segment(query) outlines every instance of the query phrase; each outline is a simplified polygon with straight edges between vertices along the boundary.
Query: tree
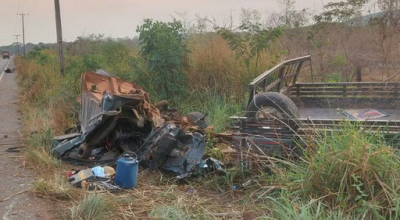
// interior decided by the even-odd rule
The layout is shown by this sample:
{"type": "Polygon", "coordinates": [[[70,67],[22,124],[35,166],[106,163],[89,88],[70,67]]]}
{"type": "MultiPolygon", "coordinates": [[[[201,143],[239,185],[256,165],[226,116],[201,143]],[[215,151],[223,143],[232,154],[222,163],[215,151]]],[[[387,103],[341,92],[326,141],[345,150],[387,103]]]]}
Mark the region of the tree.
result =
{"type": "Polygon", "coordinates": [[[226,40],[232,50],[236,52],[236,57],[241,59],[245,64],[249,74],[251,74],[250,66],[252,58],[255,58],[255,66],[256,72],[258,69],[258,64],[261,57],[262,52],[269,48],[270,43],[274,41],[282,35],[283,30],[284,29],[280,27],[263,29],[260,20],[261,20],[258,11],[250,11],[242,10],[241,25],[237,29],[233,31],[229,29],[225,28],[218,28],[217,32],[222,38],[226,40]]]}
{"type": "MultiPolygon", "coordinates": [[[[382,53],[382,61],[383,65],[387,65],[392,54],[395,44],[396,44],[395,39],[399,34],[400,30],[400,0],[378,0],[378,5],[381,12],[378,16],[374,17],[370,20],[370,24],[378,27],[379,31],[379,36],[380,38],[378,43],[381,49],[382,53]]],[[[384,79],[384,74],[382,74],[381,79],[386,81],[389,79],[393,78],[393,76],[384,79]]]]}
{"type": "Polygon", "coordinates": [[[281,12],[278,18],[280,23],[284,25],[288,28],[298,28],[303,26],[307,24],[309,20],[309,13],[307,9],[297,10],[295,8],[295,1],[293,0],[277,0],[280,5],[281,9],[281,12]]]}
{"type": "MultiPolygon", "coordinates": [[[[349,23],[356,17],[361,17],[361,10],[363,7],[369,0],[346,0],[348,1],[331,2],[323,6],[324,11],[318,15],[314,16],[314,20],[316,23],[310,32],[309,36],[309,40],[317,47],[319,51],[320,61],[320,69],[322,73],[325,73],[326,61],[324,60],[327,55],[328,49],[330,43],[329,40],[326,36],[328,32],[333,30],[334,27],[339,28],[338,34],[340,38],[340,42],[342,49],[344,53],[344,57],[338,56],[339,57],[355,65],[355,66],[359,66],[359,57],[353,56],[352,58],[348,50],[348,45],[347,43],[352,33],[352,29],[349,23]]],[[[344,74],[345,75],[349,73],[343,73],[343,78],[345,78],[344,74]]]]}
{"type": "Polygon", "coordinates": [[[348,1],[332,2],[329,3],[323,6],[324,10],[321,14],[314,16],[314,20],[318,23],[327,22],[342,22],[347,21],[351,18],[357,15],[360,15],[361,8],[370,0],[346,0],[348,1]]]}
{"type": "Polygon", "coordinates": [[[189,52],[184,28],[182,23],[174,19],[172,22],[153,21],[152,19],[145,19],[143,25],[137,27],[137,31],[139,35],[140,54],[148,64],[148,69],[151,76],[148,80],[151,84],[156,85],[154,88],[159,96],[164,99],[172,99],[181,95],[184,91],[185,79],[183,73],[186,63],[187,54],[189,52]]]}

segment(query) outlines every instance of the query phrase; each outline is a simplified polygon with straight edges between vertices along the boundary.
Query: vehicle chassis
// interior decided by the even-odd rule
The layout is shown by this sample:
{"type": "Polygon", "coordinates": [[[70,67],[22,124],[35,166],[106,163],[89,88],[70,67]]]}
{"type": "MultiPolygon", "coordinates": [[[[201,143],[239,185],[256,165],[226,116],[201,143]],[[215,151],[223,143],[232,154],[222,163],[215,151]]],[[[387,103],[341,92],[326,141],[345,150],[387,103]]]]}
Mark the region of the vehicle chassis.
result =
{"type": "Polygon", "coordinates": [[[250,83],[250,91],[247,112],[252,102],[260,95],[277,92],[290,98],[298,109],[298,117],[288,117],[284,118],[270,117],[259,118],[250,116],[246,113],[246,117],[233,116],[233,143],[235,147],[243,147],[256,146],[266,154],[280,154],[285,153],[291,155],[296,152],[297,146],[306,145],[310,135],[325,132],[340,130],[348,123],[357,125],[364,131],[369,133],[378,132],[386,138],[391,146],[398,146],[400,142],[400,106],[399,93],[400,83],[390,82],[355,82],[321,83],[298,82],[299,75],[303,72],[302,67],[309,62],[311,66],[311,56],[306,56],[285,61],[260,75],[250,83]],[[383,118],[360,121],[350,120],[340,111],[344,109],[366,109],[369,108],[384,110],[389,115],[383,118]]]}

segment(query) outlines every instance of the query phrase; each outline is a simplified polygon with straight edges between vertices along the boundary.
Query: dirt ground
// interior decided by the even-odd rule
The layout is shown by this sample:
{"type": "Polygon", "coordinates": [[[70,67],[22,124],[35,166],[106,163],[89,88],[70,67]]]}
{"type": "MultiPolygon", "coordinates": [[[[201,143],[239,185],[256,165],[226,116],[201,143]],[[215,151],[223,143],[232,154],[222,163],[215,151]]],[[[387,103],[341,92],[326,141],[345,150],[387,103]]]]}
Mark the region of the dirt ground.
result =
{"type": "MultiPolygon", "coordinates": [[[[18,88],[16,80],[16,72],[12,73],[5,73],[0,79],[0,215],[3,220],[22,220],[27,219],[31,220],[54,219],[51,213],[51,208],[49,204],[26,191],[30,188],[30,184],[34,177],[34,172],[24,166],[25,163],[21,153],[17,152],[8,152],[7,149],[20,146],[20,135],[19,133],[21,116],[18,110],[18,88]]],[[[0,60],[0,72],[8,64],[8,60],[0,60]]],[[[13,68],[12,60],[8,68],[13,68]]]]}

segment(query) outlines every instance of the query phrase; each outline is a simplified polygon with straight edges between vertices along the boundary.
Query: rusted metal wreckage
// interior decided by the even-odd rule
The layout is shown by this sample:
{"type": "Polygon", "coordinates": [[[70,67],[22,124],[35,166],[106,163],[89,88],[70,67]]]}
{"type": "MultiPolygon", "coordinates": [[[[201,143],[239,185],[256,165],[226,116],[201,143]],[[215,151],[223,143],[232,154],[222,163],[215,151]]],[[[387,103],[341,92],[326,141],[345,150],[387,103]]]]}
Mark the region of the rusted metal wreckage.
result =
{"type": "MultiPolygon", "coordinates": [[[[53,152],[55,156],[70,163],[93,166],[98,165],[113,165],[123,153],[134,154],[142,165],[154,169],[161,169],[174,172],[185,177],[193,172],[203,163],[211,163],[220,169],[222,165],[218,160],[203,160],[206,145],[205,141],[204,130],[208,125],[203,114],[198,112],[193,112],[183,117],[176,109],[169,109],[167,101],[161,101],[154,106],[150,104],[149,94],[141,87],[132,82],[125,81],[113,76],[102,70],[95,72],[87,72],[82,75],[81,86],[82,90],[81,95],[78,99],[81,104],[80,123],[64,135],[54,137],[53,146],[53,152]]],[[[209,168],[214,166],[206,166],[209,168]]]]}

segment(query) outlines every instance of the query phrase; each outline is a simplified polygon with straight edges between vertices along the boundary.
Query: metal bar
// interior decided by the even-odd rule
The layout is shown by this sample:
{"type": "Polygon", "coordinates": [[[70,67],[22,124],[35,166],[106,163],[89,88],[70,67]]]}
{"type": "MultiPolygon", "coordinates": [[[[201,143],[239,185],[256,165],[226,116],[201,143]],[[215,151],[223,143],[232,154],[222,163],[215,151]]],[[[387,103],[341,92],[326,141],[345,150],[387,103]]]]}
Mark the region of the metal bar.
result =
{"type": "Polygon", "coordinates": [[[297,70],[296,68],[295,76],[294,76],[292,85],[296,84],[297,79],[301,69],[303,65],[304,61],[299,63],[298,62],[297,70]]]}
{"type": "Polygon", "coordinates": [[[264,79],[272,73],[277,70],[282,66],[287,65],[291,63],[294,63],[302,61],[310,60],[311,58],[311,56],[309,55],[307,56],[306,56],[289,60],[283,62],[277,65],[271,69],[265,72],[259,76],[254,79],[249,85],[250,87],[254,87],[256,83],[257,84],[262,80],[264,79]]]}
{"type": "Polygon", "coordinates": [[[337,83],[296,83],[303,86],[340,86],[344,85],[355,86],[374,85],[383,86],[381,87],[394,86],[399,85],[400,83],[391,83],[373,82],[341,82],[337,83]]]}
{"type": "Polygon", "coordinates": [[[283,65],[279,71],[279,75],[278,76],[279,80],[277,80],[278,84],[277,83],[277,88],[276,92],[280,92],[281,86],[282,88],[282,83],[284,82],[283,78],[284,74],[288,67],[288,66],[285,65],[284,67],[283,65]]]}

